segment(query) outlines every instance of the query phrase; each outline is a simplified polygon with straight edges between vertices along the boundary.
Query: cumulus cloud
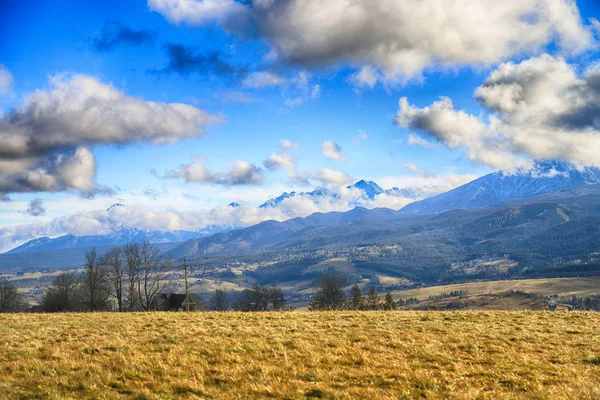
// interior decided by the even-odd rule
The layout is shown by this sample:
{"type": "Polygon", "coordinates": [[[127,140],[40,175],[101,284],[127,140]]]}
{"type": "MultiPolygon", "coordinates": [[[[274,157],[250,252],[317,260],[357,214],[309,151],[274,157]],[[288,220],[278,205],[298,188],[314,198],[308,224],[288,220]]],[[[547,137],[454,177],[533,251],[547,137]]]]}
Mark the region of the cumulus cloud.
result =
{"type": "Polygon", "coordinates": [[[4,164],[10,166],[2,171],[2,163],[0,163],[0,191],[4,193],[29,192],[44,192],[77,191],[84,197],[91,197],[98,193],[107,194],[113,194],[114,190],[105,186],[97,184],[95,180],[96,168],[96,162],[93,154],[87,147],[78,147],[72,150],[68,150],[37,158],[32,164],[28,160],[22,161],[18,160],[13,163],[9,162],[4,164]]]}
{"type": "Polygon", "coordinates": [[[253,30],[271,46],[271,53],[291,63],[303,66],[324,66],[349,65],[359,69],[350,79],[359,86],[372,87],[379,81],[390,82],[401,82],[421,74],[423,70],[440,65],[446,67],[469,65],[492,65],[514,56],[533,53],[553,42],[565,53],[577,53],[587,49],[595,42],[590,28],[584,25],[574,0],[527,0],[504,2],[493,0],[458,0],[441,2],[437,0],[382,0],[375,2],[368,0],[294,0],[284,1],[256,0],[243,4],[234,0],[149,0],[150,8],[161,13],[172,22],[193,25],[204,25],[209,22],[217,22],[233,32],[231,21],[250,19],[255,23],[253,30]]]}
{"type": "Polygon", "coordinates": [[[293,142],[288,139],[284,139],[280,140],[278,145],[281,149],[286,150],[291,150],[298,147],[298,143],[293,142]]]}
{"type": "Polygon", "coordinates": [[[280,154],[272,153],[264,162],[264,166],[270,171],[275,171],[279,169],[290,170],[294,169],[294,159],[292,155],[288,153],[280,154]]]}
{"type": "MultiPolygon", "coordinates": [[[[296,161],[291,152],[298,145],[285,139],[279,142],[279,146],[284,150],[283,154],[272,153],[263,163],[266,169],[270,171],[276,171],[282,169],[286,171],[289,180],[294,183],[298,183],[304,185],[309,185],[314,182],[326,186],[347,184],[352,182],[354,178],[341,171],[328,168],[324,168],[320,170],[301,171],[297,169],[296,161]]],[[[340,147],[337,155],[342,155],[340,147]]]]}
{"type": "Polygon", "coordinates": [[[270,72],[262,71],[250,73],[243,81],[242,84],[245,86],[256,89],[273,86],[277,86],[285,84],[286,82],[285,78],[270,72]]]}
{"type": "Polygon", "coordinates": [[[110,50],[122,45],[139,46],[146,44],[150,44],[156,39],[156,32],[144,29],[138,30],[133,29],[115,21],[107,21],[101,30],[96,33],[92,38],[92,43],[97,50],[102,51],[110,50]]]}
{"type": "Polygon", "coordinates": [[[351,183],[355,179],[341,171],[335,170],[328,168],[324,168],[319,171],[311,174],[310,180],[311,179],[317,180],[325,184],[335,184],[339,185],[351,183]]]}
{"type": "Polygon", "coordinates": [[[353,177],[341,171],[328,168],[323,168],[320,170],[315,170],[303,171],[293,170],[288,172],[288,177],[291,182],[307,185],[317,183],[323,186],[332,186],[352,183],[355,179],[353,177]]]}
{"type": "Polygon", "coordinates": [[[161,179],[183,179],[185,183],[206,183],[222,185],[259,185],[263,183],[264,177],[262,169],[250,163],[240,160],[235,162],[226,173],[217,172],[209,170],[204,164],[203,158],[199,156],[195,156],[193,162],[186,164],[181,164],[177,170],[170,170],[165,172],[161,179]]]}
{"type": "Polygon", "coordinates": [[[96,161],[88,146],[100,144],[127,144],[137,142],[169,143],[182,138],[202,136],[206,126],[222,121],[221,119],[189,105],[176,103],[158,103],[128,96],[110,85],[103,84],[93,77],[82,75],[61,75],[50,78],[50,89],[37,91],[27,96],[22,107],[0,118],[0,193],[51,191],[77,191],[90,197],[97,192],[111,192],[108,188],[95,184],[96,161]]]}
{"type": "Polygon", "coordinates": [[[24,213],[28,214],[32,216],[41,216],[45,214],[46,210],[43,204],[43,203],[42,199],[38,198],[34,198],[36,199],[31,200],[27,209],[24,213]]]}
{"type": "Polygon", "coordinates": [[[264,177],[261,169],[252,164],[245,161],[240,161],[235,162],[228,172],[228,180],[229,184],[236,185],[246,184],[253,185],[259,185],[263,183],[264,177]]]}
{"type": "Polygon", "coordinates": [[[4,65],[0,64],[0,96],[9,93],[12,87],[13,81],[13,77],[10,71],[4,65]]]}
{"type": "Polygon", "coordinates": [[[341,162],[346,161],[346,157],[342,150],[341,146],[339,146],[336,142],[330,141],[324,141],[321,146],[321,152],[323,156],[331,160],[341,162]]]}
{"type": "Polygon", "coordinates": [[[352,75],[351,74],[350,80],[353,85],[358,88],[362,88],[364,87],[369,88],[373,88],[377,83],[380,78],[380,74],[376,69],[371,66],[364,66],[358,71],[352,75]]]}
{"type": "Polygon", "coordinates": [[[247,8],[241,3],[234,0],[203,0],[199,1],[189,0],[149,0],[148,5],[151,10],[158,12],[165,16],[171,23],[177,24],[184,23],[190,25],[203,25],[214,22],[225,23],[229,20],[246,14],[247,8]]]}
{"type": "Polygon", "coordinates": [[[295,170],[296,166],[295,159],[292,154],[292,150],[298,147],[298,144],[287,139],[283,139],[278,142],[278,147],[283,150],[283,154],[272,153],[265,161],[264,159],[263,165],[270,171],[275,171],[281,169],[285,170],[291,173],[295,170]]]}
{"type": "Polygon", "coordinates": [[[401,98],[399,104],[399,110],[395,121],[397,125],[409,129],[418,129],[428,134],[452,148],[461,148],[466,149],[468,158],[473,161],[486,164],[496,169],[500,169],[512,166],[517,162],[509,143],[501,139],[494,131],[486,129],[486,125],[476,117],[462,111],[455,110],[452,101],[448,98],[442,98],[428,107],[418,108],[409,104],[407,98],[401,98]]]}
{"type": "Polygon", "coordinates": [[[436,138],[449,147],[463,148],[471,160],[499,169],[512,169],[529,163],[533,159],[561,159],[580,165],[600,165],[597,155],[600,149],[600,69],[595,65],[589,66],[581,73],[562,58],[543,55],[517,63],[504,63],[491,73],[484,83],[475,90],[475,98],[490,112],[487,121],[459,110],[455,110],[451,100],[444,98],[428,107],[420,108],[409,105],[406,98],[401,99],[396,123],[405,128],[418,129],[436,138]]]}

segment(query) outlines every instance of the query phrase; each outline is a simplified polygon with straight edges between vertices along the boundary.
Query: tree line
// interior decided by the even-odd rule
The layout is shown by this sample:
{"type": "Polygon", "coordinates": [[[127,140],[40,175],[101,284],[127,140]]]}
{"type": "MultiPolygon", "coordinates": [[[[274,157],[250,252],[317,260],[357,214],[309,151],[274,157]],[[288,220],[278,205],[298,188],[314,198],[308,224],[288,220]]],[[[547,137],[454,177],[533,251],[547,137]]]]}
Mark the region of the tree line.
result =
{"type": "Polygon", "coordinates": [[[42,301],[42,309],[47,312],[76,311],[108,311],[114,308],[118,311],[146,311],[151,308],[153,298],[167,286],[168,282],[166,278],[167,273],[173,269],[174,264],[172,260],[161,253],[160,249],[148,242],[140,243],[134,243],[112,249],[104,255],[99,258],[95,248],[91,248],[86,254],[82,273],[78,274],[71,272],[62,273],[56,277],[46,291],[42,301]]]}
{"type": "Polygon", "coordinates": [[[214,311],[227,311],[233,309],[234,311],[253,312],[276,310],[280,310],[284,308],[286,301],[284,293],[282,289],[274,285],[266,286],[261,286],[257,284],[243,290],[232,304],[224,290],[217,289],[212,297],[208,301],[208,309],[214,311]]]}
{"type": "Polygon", "coordinates": [[[309,306],[309,310],[396,310],[397,304],[388,290],[382,302],[380,299],[375,286],[371,286],[366,297],[364,296],[361,288],[355,283],[351,288],[348,296],[343,289],[347,281],[347,275],[340,273],[323,274],[318,281],[318,291],[314,296],[309,306]]]}
{"type": "Polygon", "coordinates": [[[16,286],[10,282],[6,281],[2,281],[0,284],[0,313],[10,313],[21,312],[25,310],[27,306],[27,303],[23,294],[19,292],[16,286]]]}

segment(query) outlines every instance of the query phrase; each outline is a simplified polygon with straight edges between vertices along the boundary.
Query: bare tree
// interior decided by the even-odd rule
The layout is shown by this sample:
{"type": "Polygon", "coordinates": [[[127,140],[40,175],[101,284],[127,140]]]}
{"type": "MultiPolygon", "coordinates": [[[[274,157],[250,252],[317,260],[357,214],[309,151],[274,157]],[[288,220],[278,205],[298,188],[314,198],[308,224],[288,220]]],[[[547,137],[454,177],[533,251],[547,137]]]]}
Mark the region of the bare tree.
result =
{"type": "Polygon", "coordinates": [[[347,280],[346,275],[341,273],[332,273],[330,274],[322,275],[318,282],[319,290],[315,295],[309,306],[309,309],[314,310],[342,310],[345,306],[345,295],[343,288],[347,280]]]}
{"type": "Polygon", "coordinates": [[[87,304],[89,311],[95,311],[106,310],[109,296],[109,290],[106,272],[97,255],[95,247],[92,247],[85,255],[86,261],[83,267],[82,297],[83,302],[87,304]]]}
{"type": "Polygon", "coordinates": [[[166,273],[173,269],[173,261],[162,256],[159,248],[146,241],[140,247],[140,266],[137,283],[138,295],[141,300],[141,305],[143,309],[147,311],[150,309],[152,300],[166,285],[166,273]]]}
{"type": "Polygon", "coordinates": [[[236,302],[236,310],[241,311],[266,311],[269,305],[270,297],[268,288],[263,287],[255,283],[252,288],[248,288],[243,290],[241,295],[236,302]]]}
{"type": "Polygon", "coordinates": [[[120,248],[113,248],[100,259],[100,264],[104,266],[108,283],[110,284],[110,295],[116,300],[118,312],[122,312],[124,308],[126,278],[127,276],[127,269],[126,263],[123,262],[122,252],[120,248]]]}
{"type": "Polygon", "coordinates": [[[225,291],[221,290],[222,289],[217,289],[215,293],[209,300],[209,305],[212,310],[217,311],[226,311],[229,307],[229,302],[226,295],[225,291]]]}
{"type": "Polygon", "coordinates": [[[273,285],[268,288],[268,290],[269,300],[274,310],[279,310],[283,308],[285,304],[285,298],[283,290],[274,285],[273,285]]]}
{"type": "Polygon", "coordinates": [[[4,282],[0,282],[0,313],[7,313],[20,312],[25,310],[26,304],[24,297],[18,290],[16,286],[10,282],[2,281],[4,282]]]}
{"type": "Polygon", "coordinates": [[[124,246],[123,251],[125,262],[125,269],[128,288],[127,293],[128,310],[132,311],[136,310],[141,303],[141,299],[139,298],[138,285],[141,265],[140,246],[136,243],[131,243],[124,246]]]}
{"type": "Polygon", "coordinates": [[[44,311],[50,312],[73,311],[73,305],[79,293],[79,282],[76,276],[71,273],[62,273],[55,278],[50,286],[45,292],[42,304],[44,311]]]}

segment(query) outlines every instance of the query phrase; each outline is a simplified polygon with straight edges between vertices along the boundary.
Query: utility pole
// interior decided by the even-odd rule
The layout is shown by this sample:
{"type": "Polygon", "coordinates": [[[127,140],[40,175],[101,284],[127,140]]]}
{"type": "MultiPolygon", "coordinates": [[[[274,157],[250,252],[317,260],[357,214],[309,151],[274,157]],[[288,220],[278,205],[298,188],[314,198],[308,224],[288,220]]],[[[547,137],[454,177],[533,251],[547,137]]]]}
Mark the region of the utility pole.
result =
{"type": "Polygon", "coordinates": [[[187,267],[186,258],[183,259],[184,263],[184,267],[185,283],[185,293],[186,299],[185,297],[186,311],[189,312],[190,310],[188,292],[188,274],[187,267]]]}

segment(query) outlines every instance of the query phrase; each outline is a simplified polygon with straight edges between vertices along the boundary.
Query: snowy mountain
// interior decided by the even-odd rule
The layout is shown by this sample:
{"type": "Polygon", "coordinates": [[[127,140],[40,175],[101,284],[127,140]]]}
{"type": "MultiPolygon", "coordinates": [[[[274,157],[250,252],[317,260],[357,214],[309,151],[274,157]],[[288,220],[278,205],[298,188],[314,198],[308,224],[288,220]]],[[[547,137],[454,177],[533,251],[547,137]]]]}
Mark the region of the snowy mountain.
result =
{"type": "Polygon", "coordinates": [[[294,197],[308,197],[317,202],[319,198],[331,197],[332,198],[337,198],[338,196],[330,190],[326,188],[322,188],[309,192],[285,192],[279,196],[268,200],[264,203],[259,206],[259,208],[270,208],[277,207],[283,200],[294,197]]]}
{"type": "MultiPolygon", "coordinates": [[[[372,181],[361,180],[345,188],[350,189],[358,189],[363,194],[349,202],[349,206],[357,206],[362,204],[361,201],[373,200],[378,196],[383,194],[391,196],[400,197],[414,200],[422,198],[421,193],[417,190],[408,188],[400,189],[396,187],[386,190],[382,188],[376,183],[372,181]]],[[[322,188],[309,192],[285,192],[279,196],[271,199],[259,206],[259,208],[277,207],[283,200],[294,197],[302,197],[309,198],[317,203],[323,198],[339,199],[339,195],[326,188],[322,188]]]]}
{"type": "Polygon", "coordinates": [[[377,196],[385,192],[385,190],[380,187],[376,182],[370,181],[360,180],[354,184],[346,187],[349,188],[355,188],[360,190],[364,193],[364,197],[369,199],[373,199],[377,196]]]}
{"type": "Polygon", "coordinates": [[[600,169],[592,167],[578,168],[568,163],[552,161],[536,162],[532,169],[522,169],[512,173],[498,172],[489,174],[445,193],[412,203],[404,207],[401,211],[408,213],[436,213],[458,209],[470,209],[479,208],[510,200],[526,198],[542,194],[560,192],[584,186],[600,184],[600,169]]]}
{"type": "Polygon", "coordinates": [[[7,252],[7,254],[27,252],[31,252],[89,247],[98,246],[116,246],[134,242],[140,243],[146,241],[157,244],[162,243],[167,243],[182,242],[187,240],[200,238],[229,229],[224,227],[211,226],[201,230],[195,231],[188,231],[182,230],[161,232],[159,231],[146,231],[129,228],[122,228],[113,234],[101,235],[77,236],[70,234],[54,238],[44,237],[32,240],[22,245],[7,252]]]}

